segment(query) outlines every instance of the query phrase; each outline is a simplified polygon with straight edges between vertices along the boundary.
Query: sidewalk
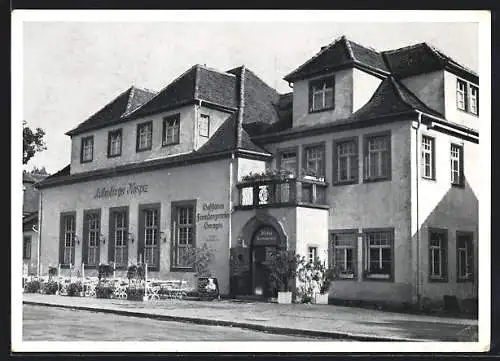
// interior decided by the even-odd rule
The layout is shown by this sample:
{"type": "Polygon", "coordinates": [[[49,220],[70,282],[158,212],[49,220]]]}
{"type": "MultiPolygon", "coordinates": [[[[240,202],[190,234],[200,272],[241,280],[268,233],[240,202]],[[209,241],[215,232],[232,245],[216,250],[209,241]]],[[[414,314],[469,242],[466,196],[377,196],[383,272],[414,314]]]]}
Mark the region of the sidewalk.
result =
{"type": "Polygon", "coordinates": [[[231,300],[209,301],[165,300],[144,302],[113,299],[103,299],[33,294],[23,294],[23,303],[112,313],[130,316],[203,324],[239,327],[276,333],[289,334],[297,334],[335,339],[347,339],[363,341],[477,341],[477,320],[411,315],[349,307],[326,305],[292,304],[288,305],[269,303],[231,300]]]}

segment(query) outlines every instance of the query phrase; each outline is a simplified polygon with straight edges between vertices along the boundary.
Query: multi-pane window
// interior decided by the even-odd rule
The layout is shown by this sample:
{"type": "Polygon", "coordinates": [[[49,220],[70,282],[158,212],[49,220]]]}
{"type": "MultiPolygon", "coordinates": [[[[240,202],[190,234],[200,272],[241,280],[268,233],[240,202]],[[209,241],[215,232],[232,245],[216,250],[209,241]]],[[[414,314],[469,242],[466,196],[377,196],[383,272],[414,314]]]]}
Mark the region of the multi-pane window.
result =
{"type": "Polygon", "coordinates": [[[305,167],[306,174],[310,175],[314,175],[318,177],[325,177],[325,149],[323,145],[319,145],[317,146],[309,146],[304,149],[305,167]]]}
{"type": "Polygon", "coordinates": [[[462,185],[463,177],[463,150],[462,146],[451,144],[450,152],[451,172],[451,183],[454,185],[462,185]]]}
{"type": "Polygon", "coordinates": [[[173,255],[173,268],[192,268],[193,266],[190,261],[192,261],[189,256],[188,251],[190,247],[195,247],[195,221],[194,223],[195,208],[195,204],[180,204],[176,205],[173,205],[173,232],[174,234],[172,239],[173,243],[172,247],[173,255]]]}
{"type": "Polygon", "coordinates": [[[209,115],[203,114],[201,114],[198,121],[199,136],[204,137],[209,137],[210,118],[209,115]]]}
{"type": "Polygon", "coordinates": [[[93,160],[93,149],[94,141],[93,136],[88,136],[90,137],[86,137],[82,138],[81,147],[81,161],[82,163],[87,162],[89,162],[93,160]]]}
{"type": "Polygon", "coordinates": [[[322,78],[324,79],[315,80],[310,82],[310,111],[314,111],[325,110],[334,108],[334,77],[322,78]]]}
{"type": "Polygon", "coordinates": [[[157,257],[157,253],[159,230],[159,220],[158,213],[159,213],[157,209],[146,209],[143,211],[144,223],[144,262],[149,265],[155,266],[158,261],[157,257]]]}
{"type": "Polygon", "coordinates": [[[128,233],[128,228],[127,211],[123,210],[112,212],[112,240],[114,248],[114,261],[117,267],[125,267],[128,263],[128,251],[127,247],[128,233]]]}
{"type": "Polygon", "coordinates": [[[467,84],[464,80],[457,79],[457,92],[456,90],[457,96],[457,108],[462,110],[466,110],[467,106],[467,84]]]}
{"type": "Polygon", "coordinates": [[[422,136],[422,175],[424,178],[433,179],[435,178],[434,171],[434,139],[430,137],[426,136],[422,136]]]}
{"type": "Polygon", "coordinates": [[[390,135],[377,135],[375,136],[367,136],[365,143],[365,158],[364,167],[366,180],[381,179],[386,179],[390,177],[391,166],[390,161],[390,135]]]}
{"type": "Polygon", "coordinates": [[[62,228],[61,253],[60,263],[66,265],[74,264],[75,254],[75,214],[66,214],[68,215],[63,215],[61,220],[62,224],[62,228]]]}
{"type": "Polygon", "coordinates": [[[446,231],[431,230],[429,233],[429,276],[430,280],[446,280],[447,274],[447,240],[446,231]]]}
{"type": "Polygon", "coordinates": [[[356,140],[352,140],[337,142],[335,146],[336,156],[336,182],[347,182],[354,181],[358,179],[358,148],[356,140]]]}
{"type": "Polygon", "coordinates": [[[152,139],[153,123],[151,122],[145,122],[147,123],[138,124],[137,127],[137,144],[136,148],[138,150],[136,151],[147,150],[151,149],[152,145],[152,139]]]}
{"type": "Polygon", "coordinates": [[[355,232],[335,233],[331,235],[331,247],[333,254],[331,258],[333,267],[337,269],[341,278],[355,278],[356,271],[357,253],[356,255],[357,233],[355,232]]]}
{"type": "Polygon", "coordinates": [[[108,134],[108,157],[112,157],[121,155],[122,143],[122,131],[123,130],[119,129],[114,131],[110,131],[108,134]]]}
{"type": "Polygon", "coordinates": [[[465,81],[461,79],[457,79],[457,92],[456,90],[457,107],[458,109],[466,111],[475,115],[479,115],[479,89],[477,86],[465,81]]]}
{"type": "Polygon", "coordinates": [[[385,230],[383,231],[370,231],[365,233],[365,262],[366,278],[381,279],[392,279],[393,257],[393,230],[385,230]]]}
{"type": "Polygon", "coordinates": [[[479,88],[475,86],[471,85],[469,86],[470,90],[470,94],[469,95],[470,99],[469,104],[469,108],[470,112],[476,115],[478,115],[478,108],[479,92],[479,88]]]}
{"type": "Polygon", "coordinates": [[[311,247],[308,247],[308,262],[312,263],[315,262],[315,261],[317,257],[317,247],[313,246],[309,246],[311,247]]]}
{"type": "Polygon", "coordinates": [[[31,236],[25,236],[23,239],[23,259],[27,259],[27,260],[31,259],[31,236]]]}
{"type": "Polygon", "coordinates": [[[472,233],[462,233],[457,232],[457,281],[472,281],[473,279],[474,260],[473,253],[473,240],[472,233]]]}
{"type": "Polygon", "coordinates": [[[83,259],[85,263],[90,266],[95,266],[99,264],[99,248],[100,226],[100,212],[87,212],[85,218],[85,231],[84,240],[86,249],[84,251],[87,257],[83,259]]]}
{"type": "Polygon", "coordinates": [[[180,128],[180,113],[172,116],[166,117],[163,120],[163,145],[179,144],[180,128]]]}
{"type": "Polygon", "coordinates": [[[279,160],[281,169],[287,170],[293,173],[294,174],[296,174],[297,170],[297,152],[292,150],[288,151],[282,151],[280,154],[280,158],[279,160]]]}

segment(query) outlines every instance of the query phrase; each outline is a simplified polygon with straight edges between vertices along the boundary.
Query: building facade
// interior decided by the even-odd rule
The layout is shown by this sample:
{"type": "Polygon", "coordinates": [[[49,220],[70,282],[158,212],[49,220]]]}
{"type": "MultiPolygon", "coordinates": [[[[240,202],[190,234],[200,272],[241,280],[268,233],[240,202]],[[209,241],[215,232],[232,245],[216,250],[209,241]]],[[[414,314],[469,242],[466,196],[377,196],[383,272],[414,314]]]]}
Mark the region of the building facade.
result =
{"type": "Polygon", "coordinates": [[[284,78],[294,91],[280,95],[244,65],[224,72],[196,64],[159,92],[131,87],[67,134],[72,139],[71,164],[40,183],[40,274],[46,274],[49,266],[61,265],[65,272],[94,272],[99,263],[114,263],[119,273],[135,262],[147,262],[152,278],[193,280],[193,269],[183,256],[188,248],[208,245],[216,256],[210,267],[223,294],[266,294],[267,277],[262,264],[273,248],[286,248],[309,258],[318,257],[340,271],[340,277],[330,285],[330,298],[416,303],[425,300],[441,300],[446,294],[465,299],[477,297],[478,265],[478,238],[479,76],[426,43],[380,53],[341,36],[284,78]]]}

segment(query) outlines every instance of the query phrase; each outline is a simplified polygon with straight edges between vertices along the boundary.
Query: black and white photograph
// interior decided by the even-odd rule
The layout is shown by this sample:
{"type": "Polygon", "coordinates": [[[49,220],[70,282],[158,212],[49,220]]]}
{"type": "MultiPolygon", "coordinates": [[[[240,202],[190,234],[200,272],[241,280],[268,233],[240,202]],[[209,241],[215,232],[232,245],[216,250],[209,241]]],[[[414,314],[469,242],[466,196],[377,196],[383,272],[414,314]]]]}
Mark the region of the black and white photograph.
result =
{"type": "Polygon", "coordinates": [[[12,13],[12,141],[11,332],[12,351],[57,352],[251,352],[484,352],[490,348],[490,235],[491,21],[489,11],[271,10],[17,10],[12,13]]]}

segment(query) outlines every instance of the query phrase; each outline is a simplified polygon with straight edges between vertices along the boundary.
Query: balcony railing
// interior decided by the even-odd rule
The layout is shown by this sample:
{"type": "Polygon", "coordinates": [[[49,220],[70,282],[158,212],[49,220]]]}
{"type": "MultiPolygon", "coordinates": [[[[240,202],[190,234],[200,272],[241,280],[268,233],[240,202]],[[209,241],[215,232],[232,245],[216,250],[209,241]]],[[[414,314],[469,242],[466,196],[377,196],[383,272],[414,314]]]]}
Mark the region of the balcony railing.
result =
{"type": "Polygon", "coordinates": [[[238,208],[249,208],[292,205],[307,205],[321,207],[327,207],[326,195],[327,183],[323,181],[303,178],[288,178],[266,179],[259,179],[243,181],[238,183],[237,187],[239,191],[239,203],[238,208]]]}

